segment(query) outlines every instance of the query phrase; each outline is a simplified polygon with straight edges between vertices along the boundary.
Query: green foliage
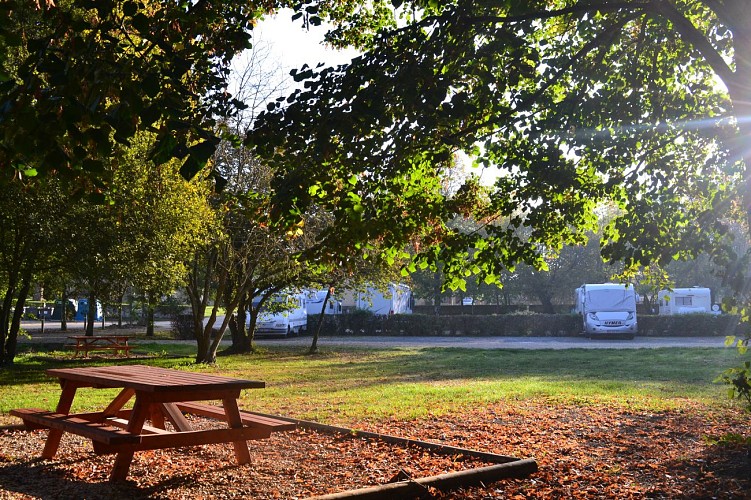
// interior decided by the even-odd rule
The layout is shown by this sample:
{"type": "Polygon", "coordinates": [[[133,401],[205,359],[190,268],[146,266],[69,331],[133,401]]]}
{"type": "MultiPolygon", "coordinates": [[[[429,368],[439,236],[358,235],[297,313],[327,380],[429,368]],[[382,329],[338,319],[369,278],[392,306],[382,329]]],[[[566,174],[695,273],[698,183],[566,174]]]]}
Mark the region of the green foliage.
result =
{"type": "Polygon", "coordinates": [[[721,376],[716,379],[717,382],[721,382],[729,385],[728,394],[731,399],[738,399],[744,402],[747,409],[751,412],[751,361],[746,361],[740,366],[730,368],[724,371],[721,376]]]}
{"type": "MultiPolygon", "coordinates": [[[[336,316],[325,316],[322,331],[322,335],[378,335],[455,336],[578,336],[582,334],[580,317],[573,314],[543,314],[523,311],[516,313],[493,315],[425,315],[421,314],[382,316],[376,316],[368,311],[357,311],[351,314],[336,316]]],[[[749,325],[741,322],[738,316],[728,315],[692,314],[688,315],[658,316],[639,315],[639,336],[656,337],[726,336],[731,332],[741,337],[749,332],[749,325]]]]}
{"type": "Polygon", "coordinates": [[[578,336],[581,332],[581,319],[572,315],[523,314],[501,315],[467,315],[445,316],[411,314],[403,315],[375,316],[370,311],[357,311],[351,314],[332,316],[325,316],[321,333],[325,335],[353,335],[464,336],[578,336]]]}
{"type": "Polygon", "coordinates": [[[183,313],[172,315],[171,324],[171,329],[176,339],[187,340],[195,340],[195,332],[192,314],[183,313]]]}
{"type": "Polygon", "coordinates": [[[147,158],[156,136],[146,133],[137,133],[131,140],[130,146],[116,149],[117,159],[106,162],[112,174],[105,203],[81,199],[66,216],[68,229],[66,263],[72,281],[104,302],[111,301],[119,302],[128,286],[134,287],[145,297],[147,306],[155,305],[161,296],[170,294],[186,281],[188,270],[187,265],[196,247],[208,238],[214,218],[208,202],[209,186],[202,174],[188,182],[179,175],[180,163],[174,160],[158,166],[147,158]]]}
{"type": "Polygon", "coordinates": [[[65,198],[65,190],[57,180],[36,178],[25,183],[5,183],[0,176],[1,194],[0,201],[0,285],[3,293],[0,305],[0,365],[12,362],[15,355],[16,339],[20,333],[19,326],[13,319],[14,310],[22,310],[35,278],[61,266],[68,249],[66,245],[69,240],[69,219],[64,218],[70,213],[72,201],[65,198]]]}
{"type": "Polygon", "coordinates": [[[128,281],[139,289],[155,297],[170,294],[186,280],[188,270],[187,266],[197,246],[207,239],[214,228],[214,215],[209,204],[210,188],[204,176],[199,176],[188,183],[179,174],[180,162],[172,161],[159,166],[148,160],[148,152],[156,139],[150,134],[140,134],[132,139],[132,145],[122,154],[111,185],[110,203],[104,220],[98,221],[95,227],[112,227],[116,234],[112,239],[113,247],[109,255],[109,268],[121,276],[127,276],[128,281]]]}
{"type": "Polygon", "coordinates": [[[680,314],[676,315],[638,315],[639,335],[648,336],[667,336],[671,337],[686,336],[714,336],[723,337],[729,335],[742,336],[751,331],[751,324],[742,321],[738,315],[724,314],[720,315],[704,314],[680,314]]]}
{"type": "Polygon", "coordinates": [[[173,158],[184,158],[184,174],[189,178],[206,164],[216,140],[211,133],[215,116],[227,113],[233,103],[223,89],[229,61],[250,44],[250,27],[267,8],[252,2],[152,2],[115,1],[59,2],[51,8],[35,8],[34,3],[19,0],[2,3],[0,36],[4,57],[0,59],[0,73],[5,77],[0,90],[0,124],[14,124],[3,128],[3,145],[0,155],[0,169],[7,174],[11,170],[29,174],[29,164],[41,175],[53,175],[82,180],[98,187],[110,179],[103,160],[113,155],[115,144],[128,144],[137,132],[150,129],[158,133],[151,157],[159,164],[173,158]]]}
{"type": "Polygon", "coordinates": [[[179,158],[183,177],[191,178],[205,168],[223,134],[217,126],[217,118],[229,116],[245,106],[226,91],[231,60],[251,46],[253,26],[265,15],[284,7],[292,7],[308,26],[321,24],[324,18],[334,23],[336,30],[329,35],[330,42],[365,44],[380,27],[395,23],[383,0],[366,7],[355,1],[312,0],[304,2],[284,0],[249,1],[178,1],[170,2],[121,0],[45,1],[8,0],[0,4],[0,172],[5,177],[28,178],[45,175],[68,178],[82,191],[98,197],[107,189],[112,174],[106,164],[119,145],[129,145],[134,135],[147,131],[157,134],[149,157],[158,165],[179,158]]]}
{"type": "MultiPolygon", "coordinates": [[[[610,6],[562,0],[555,2],[403,2],[405,25],[381,32],[364,55],[339,68],[306,68],[295,75],[305,86],[268,107],[248,140],[279,171],[275,200],[290,224],[296,221],[295,213],[315,203],[334,213],[337,231],[325,234],[320,248],[346,248],[349,242],[379,235],[385,246],[416,245],[419,262],[435,270],[441,261],[446,283],[463,290],[465,277],[475,273],[494,282],[521,261],[539,270],[546,268],[546,255],[566,245],[584,243],[587,231],[596,230],[595,208],[607,202],[621,211],[604,232],[602,251],[610,260],[623,260],[632,267],[696,255],[721,243],[727,230],[723,221],[742,167],[730,153],[738,130],[728,117],[732,102],[717,86],[715,76],[743,86],[745,61],[732,55],[732,39],[748,28],[742,23],[728,23],[739,3],[677,2],[624,2],[610,6]],[[437,181],[439,168],[458,150],[472,157],[478,167],[498,169],[499,176],[482,204],[469,181],[454,197],[441,191],[437,181]],[[475,220],[481,227],[467,234],[448,224],[457,216],[475,220]],[[732,72],[723,57],[736,63],[732,72]]],[[[737,114],[746,99],[731,93],[737,114]]]]}

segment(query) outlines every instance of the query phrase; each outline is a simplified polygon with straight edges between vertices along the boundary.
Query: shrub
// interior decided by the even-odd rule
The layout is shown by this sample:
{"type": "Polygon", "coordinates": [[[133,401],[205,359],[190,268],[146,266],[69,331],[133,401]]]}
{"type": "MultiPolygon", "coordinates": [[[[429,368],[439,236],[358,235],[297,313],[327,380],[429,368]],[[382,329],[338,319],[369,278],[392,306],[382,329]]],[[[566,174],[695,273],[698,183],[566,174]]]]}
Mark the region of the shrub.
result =
{"type": "Polygon", "coordinates": [[[193,318],[192,314],[186,313],[178,313],[173,316],[171,322],[172,330],[176,338],[182,340],[191,340],[195,339],[193,327],[193,318]]]}
{"type": "MultiPolygon", "coordinates": [[[[582,332],[580,316],[573,314],[542,314],[532,313],[493,315],[459,315],[441,316],[417,314],[407,315],[375,316],[370,311],[357,311],[353,313],[335,316],[325,316],[320,335],[369,335],[450,336],[545,336],[549,337],[580,336],[582,332]]],[[[675,337],[745,335],[751,331],[749,325],[739,323],[739,317],[728,315],[694,314],[690,315],[662,316],[638,315],[639,336],[671,336],[675,337]]],[[[314,328],[318,316],[311,316],[308,320],[309,332],[314,328]]]]}
{"type": "Polygon", "coordinates": [[[739,321],[740,317],[736,315],[688,314],[667,316],[651,315],[638,315],[639,336],[661,336],[676,337],[699,336],[740,336],[748,334],[750,330],[749,325],[739,321]]]}

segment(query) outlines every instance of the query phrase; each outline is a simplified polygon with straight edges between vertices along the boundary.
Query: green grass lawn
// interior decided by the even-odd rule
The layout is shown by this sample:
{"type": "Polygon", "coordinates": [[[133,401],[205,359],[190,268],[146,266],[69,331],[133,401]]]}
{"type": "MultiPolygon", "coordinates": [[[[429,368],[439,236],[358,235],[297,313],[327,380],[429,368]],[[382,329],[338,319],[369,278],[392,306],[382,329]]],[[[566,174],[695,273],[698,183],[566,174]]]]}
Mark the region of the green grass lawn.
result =
{"type": "MultiPolygon", "coordinates": [[[[45,368],[133,362],[267,381],[267,389],[243,391],[241,404],[244,408],[331,423],[345,424],[362,420],[407,419],[465,411],[499,401],[533,399],[562,404],[615,406],[654,411],[700,405],[718,407],[729,405],[726,387],[712,381],[726,368],[740,363],[735,349],[699,349],[549,350],[488,350],[441,348],[402,349],[331,349],[313,356],[280,348],[269,348],[258,354],[222,356],[217,366],[197,366],[193,364],[194,345],[140,344],[137,350],[153,354],[153,359],[133,361],[72,361],[68,352],[30,353],[19,356],[14,367],[0,371],[0,424],[15,421],[7,415],[9,409],[24,407],[54,408],[60,391],[58,384],[44,374],[45,368]]],[[[81,389],[74,405],[74,411],[102,408],[117,391],[81,389]]]]}

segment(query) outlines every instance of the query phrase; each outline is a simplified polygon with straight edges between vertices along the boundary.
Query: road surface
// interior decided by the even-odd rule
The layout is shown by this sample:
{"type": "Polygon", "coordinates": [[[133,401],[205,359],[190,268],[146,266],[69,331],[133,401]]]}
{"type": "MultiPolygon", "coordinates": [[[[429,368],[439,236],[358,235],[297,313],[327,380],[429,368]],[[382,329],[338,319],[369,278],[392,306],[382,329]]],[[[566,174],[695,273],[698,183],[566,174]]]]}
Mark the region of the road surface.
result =
{"type": "MultiPolygon", "coordinates": [[[[632,340],[600,339],[593,340],[581,337],[415,337],[409,336],[389,337],[363,336],[337,337],[323,337],[319,339],[319,347],[324,348],[334,346],[350,346],[380,348],[391,347],[414,348],[445,347],[487,349],[609,349],[678,347],[725,348],[725,337],[637,337],[632,340]]],[[[44,334],[40,332],[40,324],[36,322],[24,322],[23,326],[30,334],[32,338],[19,337],[19,343],[69,343],[67,336],[73,334],[80,334],[84,323],[69,323],[69,331],[63,333],[59,329],[59,322],[46,322],[44,334]]],[[[256,338],[258,346],[269,345],[299,347],[310,345],[312,338],[307,335],[289,338],[256,338]]],[[[171,328],[169,322],[156,322],[157,330],[163,330],[171,328]]],[[[102,334],[101,324],[96,326],[95,335],[102,334]]],[[[178,342],[191,343],[194,341],[172,341],[158,340],[165,343],[178,342]]],[[[153,340],[143,341],[133,340],[134,345],[141,342],[153,343],[153,340]]],[[[230,343],[226,333],[223,343],[230,343]]],[[[112,328],[104,332],[113,333],[112,328]]],[[[141,327],[137,332],[144,332],[141,327]]]]}
{"type": "MultiPolygon", "coordinates": [[[[679,347],[725,348],[725,337],[689,337],[685,338],[665,337],[637,337],[632,340],[601,339],[593,340],[577,337],[371,337],[322,337],[317,345],[322,348],[329,346],[388,347],[418,348],[433,347],[491,349],[619,349],[679,347]]],[[[308,345],[312,342],[309,336],[287,339],[257,339],[258,346],[269,345],[308,345]]]]}

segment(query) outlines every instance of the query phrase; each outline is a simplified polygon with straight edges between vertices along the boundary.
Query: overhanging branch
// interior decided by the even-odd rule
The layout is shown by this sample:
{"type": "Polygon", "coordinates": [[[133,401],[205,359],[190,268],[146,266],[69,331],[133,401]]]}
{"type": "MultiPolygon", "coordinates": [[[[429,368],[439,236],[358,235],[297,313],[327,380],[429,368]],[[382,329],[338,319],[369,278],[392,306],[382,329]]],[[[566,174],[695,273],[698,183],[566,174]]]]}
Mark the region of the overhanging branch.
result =
{"type": "Polygon", "coordinates": [[[659,0],[654,3],[652,11],[668,20],[674,25],[675,29],[685,41],[696,49],[702,56],[721,80],[729,87],[734,74],[732,70],[702,32],[697,29],[675,6],[670,0],[659,0]]]}

